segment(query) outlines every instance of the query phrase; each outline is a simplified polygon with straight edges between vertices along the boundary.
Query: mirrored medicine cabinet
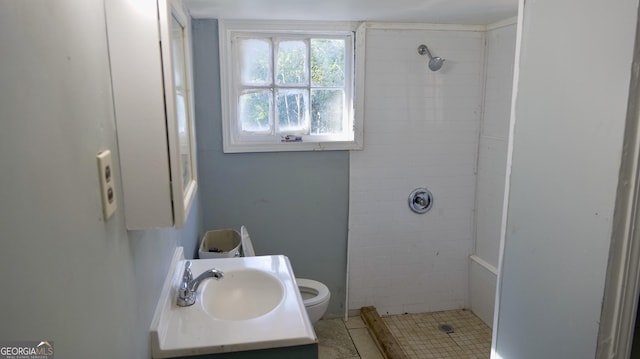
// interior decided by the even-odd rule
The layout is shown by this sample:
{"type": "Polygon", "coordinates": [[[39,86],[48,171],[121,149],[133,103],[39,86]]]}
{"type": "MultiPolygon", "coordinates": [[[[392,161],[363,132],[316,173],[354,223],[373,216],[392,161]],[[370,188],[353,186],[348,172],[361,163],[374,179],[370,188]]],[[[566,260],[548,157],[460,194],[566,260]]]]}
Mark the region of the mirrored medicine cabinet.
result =
{"type": "Polygon", "coordinates": [[[184,226],[197,191],[196,153],[194,131],[189,17],[180,1],[160,0],[108,0],[106,4],[108,41],[123,191],[126,226],[129,230],[168,227],[180,228],[184,226]]]}

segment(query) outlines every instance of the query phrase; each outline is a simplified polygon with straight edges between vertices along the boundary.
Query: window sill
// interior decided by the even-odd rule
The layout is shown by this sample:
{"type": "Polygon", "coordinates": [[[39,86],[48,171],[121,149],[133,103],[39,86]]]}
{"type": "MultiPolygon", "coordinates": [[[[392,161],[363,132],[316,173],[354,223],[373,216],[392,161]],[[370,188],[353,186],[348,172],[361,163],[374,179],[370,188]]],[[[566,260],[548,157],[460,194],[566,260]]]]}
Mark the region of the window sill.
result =
{"type": "Polygon", "coordinates": [[[340,150],[362,150],[363,148],[362,141],[347,141],[341,142],[290,142],[268,143],[258,143],[233,144],[223,143],[223,153],[240,153],[263,152],[276,152],[299,151],[317,151],[340,150]]]}

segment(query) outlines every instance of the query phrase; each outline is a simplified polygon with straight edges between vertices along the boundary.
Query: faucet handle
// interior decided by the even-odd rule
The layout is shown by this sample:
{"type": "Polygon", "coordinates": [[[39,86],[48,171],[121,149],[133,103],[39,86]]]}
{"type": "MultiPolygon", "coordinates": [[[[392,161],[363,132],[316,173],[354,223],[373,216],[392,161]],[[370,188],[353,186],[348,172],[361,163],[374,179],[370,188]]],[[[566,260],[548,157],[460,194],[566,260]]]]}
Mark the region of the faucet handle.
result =
{"type": "Polygon", "coordinates": [[[177,302],[175,303],[179,306],[189,306],[195,303],[195,297],[194,293],[192,293],[188,286],[188,284],[186,281],[182,281],[178,290],[177,302]]]}
{"type": "Polygon", "coordinates": [[[190,267],[191,267],[191,263],[190,261],[186,261],[185,263],[185,267],[183,275],[183,282],[190,282],[193,278],[193,276],[190,267]]]}
{"type": "Polygon", "coordinates": [[[178,291],[179,295],[179,297],[184,298],[186,298],[189,292],[187,282],[183,281],[180,284],[178,291]]]}

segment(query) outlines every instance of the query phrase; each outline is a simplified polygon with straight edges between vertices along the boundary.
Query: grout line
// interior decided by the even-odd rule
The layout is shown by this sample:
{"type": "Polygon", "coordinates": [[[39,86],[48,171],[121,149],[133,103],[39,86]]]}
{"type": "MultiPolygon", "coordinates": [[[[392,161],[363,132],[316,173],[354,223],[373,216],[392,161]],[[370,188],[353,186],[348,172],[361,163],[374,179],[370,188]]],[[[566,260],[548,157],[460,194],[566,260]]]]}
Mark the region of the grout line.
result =
{"type": "Polygon", "coordinates": [[[346,328],[346,323],[345,326],[345,327],[347,330],[349,336],[351,341],[352,342],[358,356],[358,357],[362,359],[362,357],[360,351],[357,346],[351,332],[351,331],[353,329],[346,328]]]}
{"type": "Polygon", "coordinates": [[[451,340],[460,350],[465,351],[467,348],[461,346],[457,341],[451,334],[452,333],[446,333],[446,334],[451,340]]]}
{"type": "Polygon", "coordinates": [[[358,357],[361,358],[361,355],[357,345],[356,344],[351,332],[352,329],[348,328],[344,319],[342,322],[342,323],[346,330],[353,345],[353,346],[355,349],[358,357]]]}

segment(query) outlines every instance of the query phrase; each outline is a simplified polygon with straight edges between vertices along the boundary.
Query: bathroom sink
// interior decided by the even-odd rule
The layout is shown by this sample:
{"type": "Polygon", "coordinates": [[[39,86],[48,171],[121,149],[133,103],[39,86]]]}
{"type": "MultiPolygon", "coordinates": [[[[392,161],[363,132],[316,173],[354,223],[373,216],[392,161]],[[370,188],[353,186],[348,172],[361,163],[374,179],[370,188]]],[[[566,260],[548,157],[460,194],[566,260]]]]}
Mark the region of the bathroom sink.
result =
{"type": "Polygon", "coordinates": [[[280,304],[284,297],[284,287],[277,278],[263,271],[252,269],[243,269],[239,270],[226,271],[222,280],[208,280],[202,290],[201,303],[207,313],[217,319],[230,320],[247,320],[267,314],[280,304]]]}
{"type": "Polygon", "coordinates": [[[188,306],[178,306],[177,299],[186,264],[183,248],[178,246],[173,256],[150,328],[152,358],[171,358],[198,355],[209,355],[242,351],[269,350],[285,347],[317,346],[317,339],[302,299],[288,258],[282,255],[207,259],[190,259],[190,269],[195,277],[214,268],[224,273],[222,279],[208,278],[203,280],[198,288],[195,304],[188,306]]]}

